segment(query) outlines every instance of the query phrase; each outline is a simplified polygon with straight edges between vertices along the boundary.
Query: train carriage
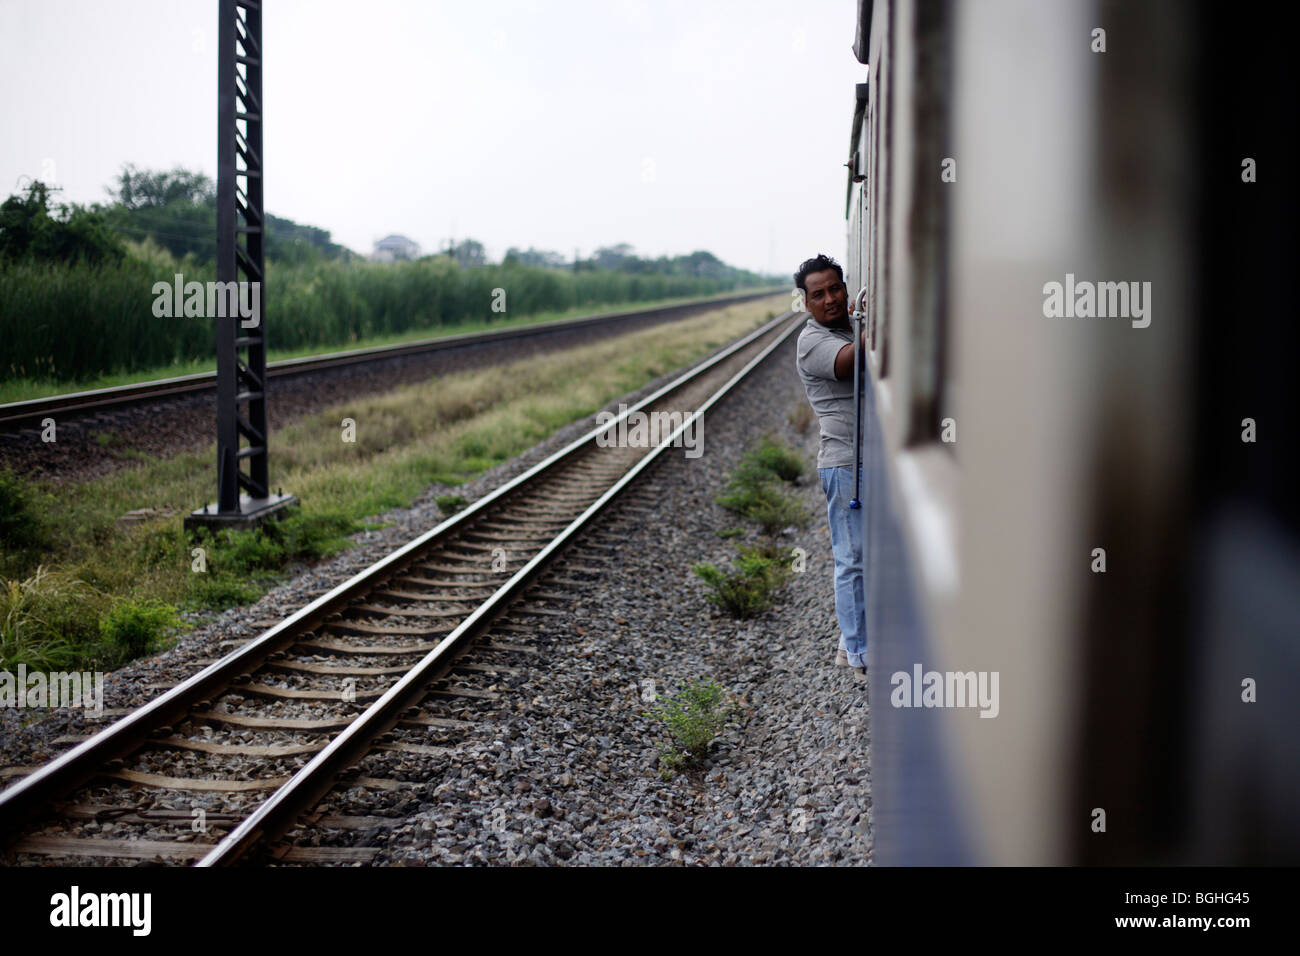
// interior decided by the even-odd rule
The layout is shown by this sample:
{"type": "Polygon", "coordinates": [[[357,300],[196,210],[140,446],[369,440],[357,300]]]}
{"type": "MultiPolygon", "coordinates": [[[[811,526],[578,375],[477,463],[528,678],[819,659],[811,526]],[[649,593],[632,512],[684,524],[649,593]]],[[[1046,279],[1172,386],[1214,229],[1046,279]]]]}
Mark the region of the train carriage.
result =
{"type": "Polygon", "coordinates": [[[847,163],[845,282],[865,296],[869,346],[864,422],[866,579],[873,729],[873,809],[879,863],[1295,863],[1300,857],[1300,763],[1296,758],[1300,537],[1295,498],[1294,330],[1275,283],[1294,268],[1293,195],[1283,149],[1295,112],[1270,109],[1268,95],[1295,89],[1293,59],[1245,18],[1206,4],[913,0],[861,0],[853,51],[865,73],[856,88],[847,163]],[[1267,183],[1248,177],[1255,164],[1272,169],[1267,183]]]}

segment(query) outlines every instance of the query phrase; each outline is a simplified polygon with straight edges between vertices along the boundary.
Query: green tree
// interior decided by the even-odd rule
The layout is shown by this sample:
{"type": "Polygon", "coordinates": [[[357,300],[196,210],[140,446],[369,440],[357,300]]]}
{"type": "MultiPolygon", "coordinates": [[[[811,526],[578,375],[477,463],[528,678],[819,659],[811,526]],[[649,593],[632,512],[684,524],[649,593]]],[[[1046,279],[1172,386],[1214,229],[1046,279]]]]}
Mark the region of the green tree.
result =
{"type": "Polygon", "coordinates": [[[110,196],[125,209],[132,210],[161,207],[179,203],[202,205],[216,200],[216,184],[205,174],[178,166],[169,171],[139,170],[132,164],[125,164],[117,179],[117,188],[105,187],[110,196]]]}
{"type": "MultiPolygon", "coordinates": [[[[127,163],[118,175],[115,186],[106,190],[114,200],[112,225],[134,241],[150,238],[179,258],[192,256],[201,263],[213,263],[216,251],[216,191],[214,181],[204,173],[178,166],[170,170],[139,169],[127,163]]],[[[326,259],[348,258],[348,249],[330,241],[330,232],[267,213],[265,257],[270,261],[300,264],[326,259]]]]}
{"type": "Polygon", "coordinates": [[[478,241],[470,239],[465,239],[455,245],[451,252],[452,258],[463,267],[480,267],[486,265],[486,254],[484,246],[478,241]]]}
{"type": "Polygon", "coordinates": [[[121,261],[125,254],[125,248],[112,232],[103,211],[96,207],[89,208],[74,204],[60,204],[52,214],[50,205],[51,188],[39,181],[34,181],[23,195],[11,195],[0,207],[0,258],[16,260],[29,258],[41,262],[84,262],[90,264],[121,261]]]}

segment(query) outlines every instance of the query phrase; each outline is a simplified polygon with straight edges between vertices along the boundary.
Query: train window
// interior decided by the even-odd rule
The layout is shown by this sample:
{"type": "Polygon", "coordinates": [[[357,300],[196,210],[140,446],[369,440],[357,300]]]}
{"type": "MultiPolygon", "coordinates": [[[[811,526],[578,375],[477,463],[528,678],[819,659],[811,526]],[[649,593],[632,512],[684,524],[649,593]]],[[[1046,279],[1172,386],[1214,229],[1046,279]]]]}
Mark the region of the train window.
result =
{"type": "Polygon", "coordinates": [[[906,354],[909,402],[906,442],[944,441],[953,430],[944,427],[946,360],[949,334],[947,251],[951,218],[951,193],[954,185],[950,115],[951,85],[951,11],[949,3],[930,3],[916,7],[910,72],[911,82],[910,115],[912,154],[899,159],[910,164],[910,191],[905,228],[908,253],[906,354]]]}
{"type": "Polygon", "coordinates": [[[885,256],[881,239],[881,222],[888,219],[889,206],[886,193],[881,186],[888,175],[881,165],[887,166],[888,157],[882,162],[880,129],[882,124],[882,112],[885,106],[879,79],[880,64],[878,59],[874,66],[871,118],[871,166],[868,179],[871,190],[871,211],[869,229],[871,270],[870,297],[871,330],[870,347],[875,356],[879,376],[884,379],[889,373],[883,310],[885,301],[884,290],[887,274],[884,268],[885,256]]]}

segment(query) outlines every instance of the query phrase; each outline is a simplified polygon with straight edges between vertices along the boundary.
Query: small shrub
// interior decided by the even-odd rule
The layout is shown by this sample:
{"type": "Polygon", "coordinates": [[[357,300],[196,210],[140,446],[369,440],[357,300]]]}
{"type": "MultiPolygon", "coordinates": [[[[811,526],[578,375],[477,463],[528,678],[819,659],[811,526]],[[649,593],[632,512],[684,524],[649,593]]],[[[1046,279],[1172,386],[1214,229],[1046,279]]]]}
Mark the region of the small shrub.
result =
{"type": "Polygon", "coordinates": [[[716,532],[717,536],[724,539],[728,539],[742,536],[745,532],[745,529],[741,527],[730,527],[732,528],[721,529],[716,532]]]}
{"type": "Polygon", "coordinates": [[[745,619],[757,616],[772,606],[776,593],[786,582],[791,573],[784,554],[773,543],[746,547],[740,544],[735,570],[729,571],[721,570],[711,564],[696,565],[694,572],[710,590],[706,599],[738,618],[745,619]]]}
{"type": "Polygon", "coordinates": [[[264,528],[260,528],[237,532],[223,531],[217,533],[208,556],[209,567],[215,567],[224,572],[235,573],[248,573],[259,570],[274,570],[286,563],[284,548],[276,537],[265,533],[264,528]]]}
{"type": "Polygon", "coordinates": [[[724,689],[711,679],[700,681],[689,681],[680,686],[678,693],[664,699],[662,703],[652,709],[650,715],[661,720],[672,738],[661,746],[660,766],[662,779],[670,779],[681,770],[697,766],[705,757],[714,739],[722,731],[734,712],[734,705],[723,703],[724,689]]]}
{"type": "Polygon", "coordinates": [[[329,556],[349,545],[346,536],[366,527],[341,512],[305,512],[300,510],[251,530],[234,532],[220,531],[214,534],[207,529],[197,530],[193,544],[205,548],[207,555],[207,572],[189,575],[188,596],[194,607],[209,609],[220,609],[252,603],[261,597],[264,585],[273,581],[276,572],[293,562],[314,560],[329,556]]]}
{"type": "Polygon", "coordinates": [[[119,662],[125,662],[161,648],[164,632],[183,624],[174,606],[150,599],[139,602],[123,601],[116,602],[99,621],[100,635],[108,650],[116,653],[119,662]]]}
{"type": "Polygon", "coordinates": [[[733,470],[728,481],[727,488],[735,491],[756,489],[766,486],[775,484],[776,476],[768,469],[747,455],[733,470]]]}
{"type": "Polygon", "coordinates": [[[805,466],[802,456],[793,450],[769,437],[765,437],[760,443],[758,447],[749,453],[749,458],[757,465],[787,482],[795,481],[804,474],[805,466]]]}
{"type": "Polygon", "coordinates": [[[708,600],[731,613],[735,617],[744,619],[756,616],[768,608],[771,602],[762,591],[761,583],[737,572],[729,573],[718,568],[714,565],[706,563],[695,566],[694,572],[710,590],[707,596],[708,600]]]}

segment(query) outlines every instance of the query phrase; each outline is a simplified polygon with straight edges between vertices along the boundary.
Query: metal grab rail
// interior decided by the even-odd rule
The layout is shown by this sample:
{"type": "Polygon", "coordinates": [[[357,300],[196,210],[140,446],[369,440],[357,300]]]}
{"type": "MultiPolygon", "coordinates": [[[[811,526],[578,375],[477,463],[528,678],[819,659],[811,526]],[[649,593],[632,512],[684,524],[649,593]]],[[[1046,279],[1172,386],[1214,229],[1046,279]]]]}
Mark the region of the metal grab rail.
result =
{"type": "Polygon", "coordinates": [[[860,480],[863,450],[861,422],[862,394],[861,372],[864,359],[864,351],[861,346],[862,338],[862,323],[865,318],[865,301],[868,287],[863,286],[853,298],[851,315],[854,328],[854,372],[853,377],[854,399],[854,410],[853,421],[854,443],[853,495],[849,505],[850,509],[856,510],[861,508],[860,493],[860,480]]]}

